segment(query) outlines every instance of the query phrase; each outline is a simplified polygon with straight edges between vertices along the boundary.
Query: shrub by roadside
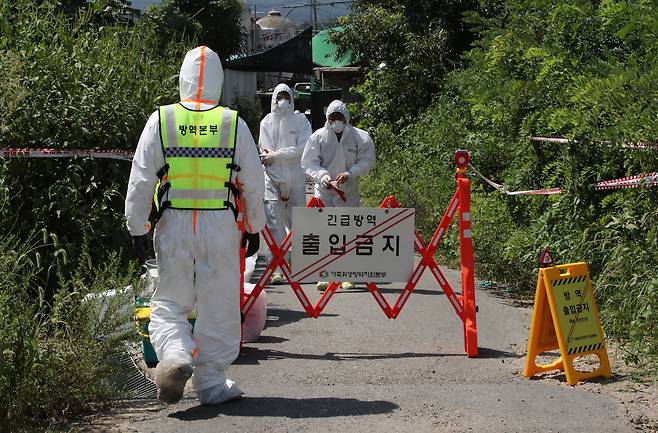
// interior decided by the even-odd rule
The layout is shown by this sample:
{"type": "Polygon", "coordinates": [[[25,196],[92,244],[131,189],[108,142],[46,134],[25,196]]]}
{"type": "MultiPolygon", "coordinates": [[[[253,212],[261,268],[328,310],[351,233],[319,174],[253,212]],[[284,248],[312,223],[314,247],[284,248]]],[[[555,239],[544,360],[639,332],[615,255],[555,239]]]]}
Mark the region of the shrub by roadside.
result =
{"type": "Polygon", "coordinates": [[[130,305],[130,292],[107,301],[101,316],[98,302],[84,300],[86,295],[126,287],[131,283],[135,274],[133,269],[126,272],[117,253],[108,253],[100,265],[90,267],[91,260],[85,248],[73,272],[66,276],[50,265],[60,280],[58,291],[49,299],[39,284],[40,262],[39,255],[52,248],[52,244],[41,244],[34,240],[26,244],[14,236],[6,236],[0,240],[0,417],[0,431],[17,431],[56,426],[73,418],[95,405],[102,404],[121,393],[109,379],[121,374],[120,367],[113,363],[122,341],[129,337],[119,331],[121,326],[130,321],[129,311],[122,310],[122,306],[130,305]]]}
{"type": "MultiPolygon", "coordinates": [[[[445,75],[431,105],[410,124],[396,130],[373,121],[372,114],[388,107],[374,104],[366,94],[358,117],[371,121],[379,156],[376,174],[364,179],[364,191],[371,194],[396,193],[404,206],[419,206],[417,225],[426,237],[441,217],[428,209],[445,208],[454,187],[452,155],[456,148],[469,149],[472,163],[490,178],[512,190],[559,187],[564,191],[560,196],[505,196],[474,177],[472,208],[477,277],[509,284],[517,291],[531,292],[536,280],[537,254],[547,244],[559,262],[588,261],[606,332],[625,344],[629,360],[638,361],[649,356],[654,367],[658,358],[655,269],[658,265],[658,187],[616,191],[596,191],[591,185],[597,181],[656,171],[658,154],[655,150],[625,150],[624,143],[643,142],[655,143],[658,136],[656,87],[658,42],[655,36],[658,11],[643,2],[610,1],[599,3],[577,0],[560,2],[512,1],[502,2],[494,16],[468,15],[468,23],[480,38],[463,55],[464,65],[445,75]],[[528,141],[528,135],[565,136],[574,140],[571,144],[540,143],[528,141]]],[[[456,237],[449,235],[444,241],[445,248],[438,251],[444,263],[455,263],[456,237]]],[[[389,85],[367,74],[365,90],[389,85]]],[[[406,110],[393,105],[389,117],[406,110]]]]}

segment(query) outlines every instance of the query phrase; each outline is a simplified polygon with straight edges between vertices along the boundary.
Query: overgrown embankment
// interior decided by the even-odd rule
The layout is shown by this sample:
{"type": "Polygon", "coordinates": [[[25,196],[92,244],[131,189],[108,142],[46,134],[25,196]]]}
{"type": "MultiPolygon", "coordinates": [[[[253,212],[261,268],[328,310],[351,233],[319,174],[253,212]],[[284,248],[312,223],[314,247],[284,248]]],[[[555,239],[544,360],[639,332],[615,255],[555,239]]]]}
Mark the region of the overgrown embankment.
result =
{"type": "MultiPolygon", "coordinates": [[[[123,223],[124,194],[131,163],[77,158],[72,159],[8,159],[0,161],[0,427],[0,432],[48,428],[75,417],[80,413],[118,393],[108,380],[116,367],[111,360],[123,336],[114,334],[117,324],[130,319],[111,304],[101,320],[96,302],[82,302],[87,294],[126,287],[136,271],[130,264],[130,239],[123,223]]],[[[160,104],[177,100],[177,72],[187,46],[161,38],[149,23],[116,21],[96,9],[65,11],[62,4],[72,2],[19,0],[0,3],[0,146],[23,147],[134,149],[147,117],[160,104]]]]}
{"type": "Polygon", "coordinates": [[[15,431],[36,431],[59,427],[63,421],[72,419],[96,405],[106,403],[121,392],[109,378],[125,377],[126,373],[118,361],[125,335],[125,324],[130,321],[129,312],[123,309],[130,300],[130,291],[111,298],[85,299],[89,296],[105,291],[110,287],[120,289],[131,283],[134,272],[125,270],[117,254],[106,258],[105,262],[90,268],[91,258],[88,251],[83,251],[73,272],[63,274],[50,267],[59,283],[57,290],[49,295],[43,287],[39,275],[43,265],[38,256],[54,249],[47,236],[43,240],[35,238],[26,243],[14,235],[5,235],[0,241],[0,365],[0,432],[15,431]]]}
{"type": "MultiPolygon", "coordinates": [[[[586,261],[590,266],[606,332],[623,342],[630,361],[655,363],[658,347],[658,187],[596,192],[591,185],[598,181],[658,170],[658,150],[624,149],[624,143],[658,142],[658,32],[658,10],[642,2],[573,0],[560,2],[532,0],[471,4],[458,1],[442,2],[442,10],[459,9],[465,29],[442,28],[447,40],[466,31],[476,37],[472,47],[459,51],[461,61],[447,62],[440,53],[460,48],[445,43],[434,45],[436,62],[417,79],[396,82],[390,78],[425,62],[424,55],[411,49],[421,41],[431,43],[426,33],[441,30],[440,11],[417,16],[404,1],[388,2],[360,1],[357,8],[367,17],[389,11],[397,20],[380,21],[377,29],[367,33],[383,44],[398,41],[398,62],[378,63],[376,51],[360,50],[367,72],[358,90],[364,97],[356,116],[374,135],[378,153],[377,167],[362,185],[370,204],[375,206],[384,194],[396,194],[404,205],[417,207],[419,229],[428,237],[440,217],[454,189],[453,151],[459,147],[470,150],[472,163],[487,176],[511,190],[560,187],[564,193],[554,196],[505,196],[474,177],[472,206],[477,276],[530,292],[536,278],[537,254],[547,244],[559,262],[586,261]],[[574,141],[568,144],[530,142],[529,136],[564,136],[574,141]],[[410,96],[432,92],[431,102],[423,105],[423,98],[408,102],[410,96]],[[429,82],[423,77],[434,74],[436,81],[429,82]]],[[[448,237],[439,253],[454,264],[457,239],[448,237]]],[[[361,25],[369,21],[365,17],[347,19],[346,44],[354,35],[349,23],[361,25]]]]}

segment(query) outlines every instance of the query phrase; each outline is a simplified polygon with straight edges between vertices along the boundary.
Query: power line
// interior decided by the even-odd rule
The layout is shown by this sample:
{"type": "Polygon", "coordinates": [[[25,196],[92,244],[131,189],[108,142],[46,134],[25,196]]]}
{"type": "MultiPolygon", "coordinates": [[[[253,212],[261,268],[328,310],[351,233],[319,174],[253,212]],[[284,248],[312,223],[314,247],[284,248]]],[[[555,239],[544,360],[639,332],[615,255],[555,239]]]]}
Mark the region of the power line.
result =
{"type": "Polygon", "coordinates": [[[289,8],[308,7],[313,5],[318,6],[333,6],[339,4],[350,4],[355,2],[357,0],[342,0],[336,1],[320,2],[316,0],[310,0],[310,2],[308,3],[289,5],[291,4],[285,5],[278,5],[284,8],[289,8]]]}
{"type": "Polygon", "coordinates": [[[318,0],[309,0],[309,2],[307,3],[292,5],[282,5],[282,8],[287,9],[294,9],[304,7],[310,7],[311,21],[313,25],[313,29],[317,30],[318,21],[317,16],[317,10],[319,6],[334,6],[340,4],[352,4],[356,0],[339,0],[323,2],[319,2],[318,0]]]}

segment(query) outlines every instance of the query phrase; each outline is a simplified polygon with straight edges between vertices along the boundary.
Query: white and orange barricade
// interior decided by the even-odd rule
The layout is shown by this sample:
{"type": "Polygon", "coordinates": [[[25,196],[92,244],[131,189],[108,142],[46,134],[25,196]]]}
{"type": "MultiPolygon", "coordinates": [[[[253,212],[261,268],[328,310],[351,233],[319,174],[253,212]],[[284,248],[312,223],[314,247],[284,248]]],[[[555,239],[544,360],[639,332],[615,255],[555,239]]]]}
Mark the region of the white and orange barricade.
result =
{"type": "MultiPolygon", "coordinates": [[[[375,283],[366,283],[367,288],[388,319],[394,319],[398,317],[420,280],[425,270],[429,269],[436,280],[463,324],[465,353],[470,357],[478,357],[474,270],[474,260],[472,240],[470,204],[470,181],[465,174],[469,159],[468,151],[456,151],[455,158],[457,167],[456,180],[456,190],[438,226],[429,242],[425,243],[419,234],[415,231],[414,245],[420,259],[393,306],[389,304],[375,283]],[[456,293],[443,274],[434,258],[437,248],[453,221],[455,214],[458,214],[460,241],[461,295],[456,293]]],[[[312,318],[318,318],[339,286],[338,282],[332,281],[314,306],[306,294],[300,283],[293,279],[291,268],[285,257],[292,247],[292,233],[288,233],[281,245],[277,245],[270,230],[267,226],[261,234],[271,252],[273,258],[259,278],[253,291],[248,295],[243,295],[242,314],[246,315],[276,269],[280,269],[308,316],[312,318]]],[[[380,203],[380,208],[400,208],[399,204],[394,196],[388,196],[380,203]]],[[[320,199],[312,197],[306,207],[325,207],[320,199]]]]}

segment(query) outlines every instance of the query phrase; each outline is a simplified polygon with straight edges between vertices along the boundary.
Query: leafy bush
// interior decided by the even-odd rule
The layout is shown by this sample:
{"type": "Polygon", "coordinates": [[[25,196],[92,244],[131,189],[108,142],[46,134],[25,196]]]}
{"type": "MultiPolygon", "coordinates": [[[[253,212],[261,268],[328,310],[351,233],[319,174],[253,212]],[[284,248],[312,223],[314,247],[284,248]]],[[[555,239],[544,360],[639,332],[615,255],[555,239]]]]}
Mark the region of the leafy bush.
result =
{"type": "MultiPolygon", "coordinates": [[[[455,148],[468,148],[473,164],[488,177],[512,190],[557,187],[564,191],[558,196],[505,196],[474,177],[472,207],[477,277],[503,281],[520,290],[532,290],[536,276],[536,257],[543,246],[548,245],[560,262],[587,261],[590,265],[606,331],[628,343],[629,358],[638,360],[645,355],[658,356],[656,336],[656,285],[655,270],[658,265],[657,225],[658,188],[613,192],[593,190],[593,182],[657,170],[658,152],[623,149],[622,143],[656,142],[658,109],[655,85],[658,80],[658,38],[655,31],[658,20],[658,10],[643,2],[570,0],[566,1],[516,0],[498,4],[495,14],[467,14],[466,20],[480,38],[463,56],[465,66],[448,73],[433,92],[432,104],[413,121],[392,127],[369,115],[372,105],[367,97],[360,116],[371,120],[381,163],[374,176],[364,179],[364,191],[379,196],[381,190],[399,195],[406,206],[420,206],[419,225],[425,234],[438,223],[437,214],[425,209],[444,208],[454,187],[452,157],[455,148]],[[574,140],[568,145],[528,141],[528,135],[564,136],[574,140]]],[[[381,84],[391,105],[408,101],[391,96],[402,89],[394,82],[369,83],[377,71],[373,69],[361,88],[369,90],[381,84]]],[[[439,255],[450,263],[455,263],[456,239],[448,237],[439,255]]],[[[426,29],[431,28],[431,20],[425,20],[426,29]]]]}
{"type": "MultiPolygon", "coordinates": [[[[183,44],[172,42],[162,52],[155,49],[160,40],[153,28],[141,23],[133,25],[123,24],[95,25],[91,11],[80,13],[72,18],[59,12],[57,1],[34,2],[29,0],[0,3],[0,13],[5,29],[0,37],[0,71],[8,73],[0,88],[0,146],[23,147],[134,149],[147,118],[159,105],[177,100],[177,74],[186,49],[183,44]]],[[[93,242],[89,246],[93,260],[104,260],[105,250],[130,251],[129,237],[123,223],[123,198],[130,166],[127,162],[78,158],[69,160],[17,159],[2,162],[0,174],[0,192],[7,200],[0,210],[0,226],[4,232],[12,232],[25,239],[33,231],[43,229],[51,233],[70,258],[69,263],[75,263],[80,251],[83,225],[90,227],[93,242]]],[[[42,285],[52,292],[58,284],[56,279],[40,274],[42,285]]],[[[44,262],[53,262],[52,256],[43,256],[44,262]]]]}
{"type": "MultiPolygon", "coordinates": [[[[112,303],[100,321],[96,303],[83,301],[87,294],[126,287],[135,271],[129,264],[129,237],[123,222],[124,195],[130,163],[75,157],[71,159],[4,159],[0,164],[0,353],[0,431],[36,428],[70,419],[93,404],[105,402],[119,392],[108,378],[116,374],[112,359],[124,336],[113,333],[117,324],[126,320],[112,303]]],[[[161,104],[177,101],[177,73],[188,46],[174,41],[161,48],[162,39],[151,26],[143,23],[114,23],[105,15],[98,21],[93,7],[79,13],[55,0],[38,1],[0,1],[0,74],[0,146],[133,150],[148,116],[161,104]]],[[[130,300],[117,299],[124,307],[130,300]]]]}
{"type": "Polygon", "coordinates": [[[649,191],[622,191],[606,197],[601,203],[607,214],[599,220],[600,229],[584,243],[589,250],[597,272],[594,286],[603,309],[602,315],[607,331],[619,337],[622,342],[628,344],[628,358],[635,362],[642,362],[648,357],[655,357],[658,352],[658,317],[656,313],[658,306],[658,279],[656,271],[658,260],[658,210],[656,206],[656,194],[649,191]]]}
{"type": "Polygon", "coordinates": [[[67,420],[90,408],[93,403],[104,403],[110,398],[119,395],[115,385],[108,379],[121,373],[118,365],[111,363],[116,358],[118,342],[126,336],[116,331],[131,318],[120,308],[129,302],[129,292],[106,303],[107,310],[100,317],[98,302],[85,301],[85,295],[126,287],[131,281],[134,270],[126,271],[116,253],[109,255],[105,263],[91,268],[91,256],[84,250],[71,277],[59,276],[60,283],[56,293],[49,298],[36,280],[42,266],[39,255],[55,246],[41,243],[35,238],[27,243],[14,236],[5,236],[0,241],[2,252],[0,256],[0,407],[1,432],[34,428],[67,420]]]}

